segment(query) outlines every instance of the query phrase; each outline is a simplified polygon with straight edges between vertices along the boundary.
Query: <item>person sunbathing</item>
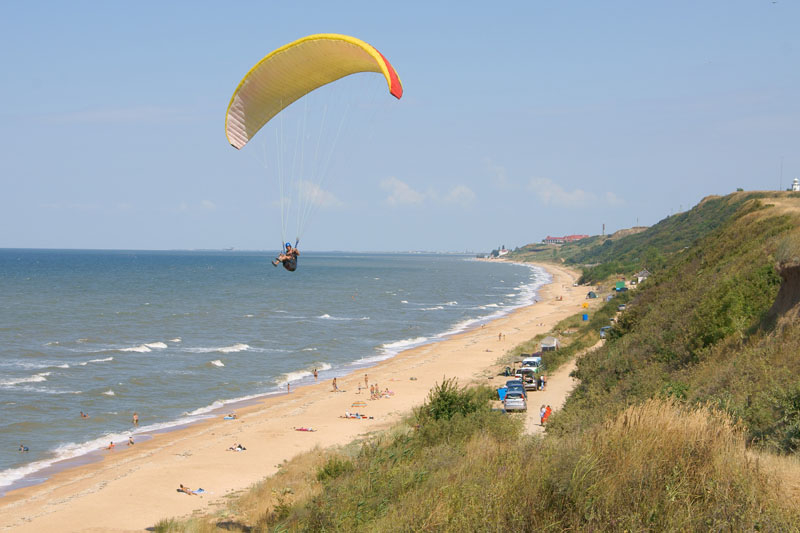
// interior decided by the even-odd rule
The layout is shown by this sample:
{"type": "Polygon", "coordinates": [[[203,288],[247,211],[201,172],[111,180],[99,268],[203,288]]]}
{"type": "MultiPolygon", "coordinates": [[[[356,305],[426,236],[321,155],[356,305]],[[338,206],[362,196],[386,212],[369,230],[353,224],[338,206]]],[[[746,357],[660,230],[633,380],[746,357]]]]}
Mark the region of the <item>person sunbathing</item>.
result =
{"type": "Polygon", "coordinates": [[[197,495],[188,487],[183,486],[185,485],[180,484],[180,488],[178,490],[179,492],[183,492],[190,495],[197,495]]]}

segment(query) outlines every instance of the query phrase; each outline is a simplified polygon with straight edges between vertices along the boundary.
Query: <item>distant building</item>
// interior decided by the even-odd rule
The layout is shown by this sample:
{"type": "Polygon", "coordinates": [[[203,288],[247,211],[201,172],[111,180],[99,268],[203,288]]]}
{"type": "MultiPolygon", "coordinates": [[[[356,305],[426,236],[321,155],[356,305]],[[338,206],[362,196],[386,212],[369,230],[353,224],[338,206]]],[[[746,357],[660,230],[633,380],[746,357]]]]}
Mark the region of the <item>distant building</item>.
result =
{"type": "Polygon", "coordinates": [[[589,237],[589,235],[569,235],[562,237],[553,237],[549,236],[541,241],[548,244],[562,244],[572,242],[583,239],[589,237]]]}
{"type": "Polygon", "coordinates": [[[498,251],[498,257],[501,257],[507,255],[510,251],[507,249],[503,248],[498,251]]]}
{"type": "Polygon", "coordinates": [[[793,191],[800,191],[800,179],[796,178],[793,181],[791,189],[793,191]]]}

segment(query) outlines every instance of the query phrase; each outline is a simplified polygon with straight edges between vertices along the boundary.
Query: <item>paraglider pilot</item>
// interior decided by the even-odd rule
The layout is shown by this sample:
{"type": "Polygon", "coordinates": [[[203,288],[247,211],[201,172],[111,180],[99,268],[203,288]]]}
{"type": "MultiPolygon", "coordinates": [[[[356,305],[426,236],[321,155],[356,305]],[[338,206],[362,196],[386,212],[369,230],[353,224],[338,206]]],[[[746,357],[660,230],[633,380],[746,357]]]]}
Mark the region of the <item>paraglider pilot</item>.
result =
{"type": "Polygon", "coordinates": [[[276,268],[279,263],[282,263],[285,269],[291,272],[295,271],[297,267],[297,259],[299,252],[296,248],[292,247],[291,243],[287,242],[285,244],[285,252],[281,253],[272,263],[276,268]]]}

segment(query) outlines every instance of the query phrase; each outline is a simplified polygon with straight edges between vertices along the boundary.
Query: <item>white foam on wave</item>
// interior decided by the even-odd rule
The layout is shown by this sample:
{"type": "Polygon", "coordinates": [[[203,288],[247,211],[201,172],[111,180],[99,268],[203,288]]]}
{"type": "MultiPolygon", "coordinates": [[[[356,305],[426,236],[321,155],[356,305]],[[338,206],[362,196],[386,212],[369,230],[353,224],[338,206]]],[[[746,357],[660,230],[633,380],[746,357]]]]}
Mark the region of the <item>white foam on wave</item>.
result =
{"type": "Polygon", "coordinates": [[[182,339],[178,337],[177,338],[169,339],[169,342],[178,343],[182,342],[182,339]]]}
{"type": "Polygon", "coordinates": [[[334,317],[326,313],[317,317],[319,319],[339,321],[370,320],[370,316],[354,317],[334,317]]]}
{"type": "Polygon", "coordinates": [[[109,389],[109,390],[102,393],[104,395],[111,396],[115,396],[115,392],[111,389],[109,389]]]}
{"type": "Polygon", "coordinates": [[[325,362],[317,362],[303,369],[288,372],[283,374],[276,379],[276,385],[281,386],[285,385],[288,383],[292,383],[313,376],[313,369],[316,368],[318,372],[328,370],[332,368],[332,366],[325,362]]]}
{"type": "Polygon", "coordinates": [[[79,363],[80,366],[85,366],[90,363],[108,362],[113,360],[114,358],[115,357],[111,356],[110,357],[98,359],[93,359],[79,363]]]}
{"type": "Polygon", "coordinates": [[[223,367],[225,366],[223,362],[221,360],[217,359],[217,360],[210,361],[210,365],[211,364],[218,367],[223,367]]]}
{"type": "Polygon", "coordinates": [[[252,318],[255,316],[252,314],[247,314],[243,316],[246,318],[252,318]]]}
{"type": "Polygon", "coordinates": [[[408,304],[408,301],[406,300],[401,300],[401,303],[406,304],[408,304]]]}
{"type": "Polygon", "coordinates": [[[123,352],[128,352],[147,353],[152,351],[150,347],[149,348],[146,344],[142,344],[134,347],[124,348],[119,349],[116,351],[123,352]]]}
{"type": "Polygon", "coordinates": [[[66,363],[60,365],[56,365],[57,368],[60,368],[65,369],[70,368],[70,365],[66,363]]]}
{"type": "Polygon", "coordinates": [[[145,346],[151,349],[163,349],[167,348],[167,344],[163,342],[155,342],[153,343],[148,343],[143,346],[145,346]]]}
{"type": "Polygon", "coordinates": [[[382,344],[378,349],[378,353],[371,356],[364,357],[350,364],[357,365],[365,363],[378,362],[393,357],[402,351],[424,344],[431,339],[427,337],[416,337],[382,344]]]}
{"type": "Polygon", "coordinates": [[[318,351],[318,348],[314,347],[306,347],[308,348],[304,348],[300,351],[318,351]]]}
{"type": "Polygon", "coordinates": [[[44,469],[60,461],[75,458],[107,447],[109,442],[121,443],[127,441],[128,437],[140,434],[147,434],[184,425],[211,417],[208,413],[220,409],[228,404],[264,397],[276,393],[260,393],[222,401],[218,400],[207,406],[195,410],[189,413],[184,412],[182,417],[175,420],[143,426],[132,432],[107,433],[97,438],[81,443],[70,443],[62,444],[53,449],[50,457],[15,468],[0,471],[0,488],[8,486],[28,476],[44,469]]]}
{"type": "MultiPolygon", "coordinates": [[[[467,318],[456,323],[446,330],[431,337],[420,337],[387,343],[380,346],[376,355],[365,357],[350,364],[357,365],[376,362],[392,357],[402,351],[431,342],[437,342],[455,334],[465,331],[478,325],[502,317],[516,309],[535,302],[535,297],[539,288],[552,279],[547,272],[539,267],[531,265],[521,265],[531,269],[530,281],[520,285],[519,292],[508,296],[515,297],[514,301],[507,304],[502,303],[493,303],[472,307],[472,309],[488,310],[492,311],[488,315],[478,316],[467,318]]],[[[450,306],[457,304],[456,300],[442,304],[450,306]]],[[[432,310],[435,308],[424,308],[421,310],[432,310]]],[[[402,303],[408,303],[404,299],[402,303]]],[[[499,282],[505,283],[504,279],[499,282]]]]}
{"type": "Polygon", "coordinates": [[[421,308],[422,311],[442,310],[444,309],[444,306],[435,306],[433,307],[421,308]]]}
{"type": "Polygon", "coordinates": [[[24,383],[33,383],[47,381],[46,377],[50,375],[50,372],[43,372],[27,377],[16,378],[12,378],[4,380],[0,380],[0,386],[12,386],[24,383]]]}
{"type": "Polygon", "coordinates": [[[248,350],[251,348],[248,344],[242,343],[236,343],[236,344],[229,346],[217,348],[214,350],[223,353],[234,353],[248,350]]]}

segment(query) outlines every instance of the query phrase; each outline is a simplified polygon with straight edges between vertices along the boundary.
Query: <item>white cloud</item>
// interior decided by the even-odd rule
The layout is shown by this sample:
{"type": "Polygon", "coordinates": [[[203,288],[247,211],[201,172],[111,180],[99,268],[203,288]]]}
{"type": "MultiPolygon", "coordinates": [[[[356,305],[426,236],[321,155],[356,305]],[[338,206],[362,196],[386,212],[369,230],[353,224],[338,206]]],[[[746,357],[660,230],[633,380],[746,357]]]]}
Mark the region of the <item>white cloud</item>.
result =
{"type": "Polygon", "coordinates": [[[200,204],[201,209],[211,211],[216,210],[216,205],[212,202],[209,200],[202,200],[200,204]]]}
{"type": "Polygon", "coordinates": [[[406,183],[393,177],[381,181],[380,187],[390,193],[386,200],[389,205],[417,205],[422,203],[425,198],[425,194],[419,192],[413,189],[406,183]]]}
{"type": "Polygon", "coordinates": [[[316,206],[327,207],[338,207],[343,205],[343,202],[338,199],[333,193],[323,190],[316,184],[306,181],[299,181],[300,195],[302,196],[304,201],[316,206]]]}
{"type": "Polygon", "coordinates": [[[568,191],[552,180],[545,178],[534,178],[529,182],[528,189],[536,194],[543,203],[568,208],[577,208],[600,204],[601,203],[609,205],[616,206],[624,204],[624,200],[612,192],[606,192],[599,196],[596,194],[579,188],[568,191]]]}
{"type": "Polygon", "coordinates": [[[465,207],[471,206],[477,196],[469,187],[462,185],[458,185],[452,189],[444,198],[444,203],[455,204],[465,207]]]}

